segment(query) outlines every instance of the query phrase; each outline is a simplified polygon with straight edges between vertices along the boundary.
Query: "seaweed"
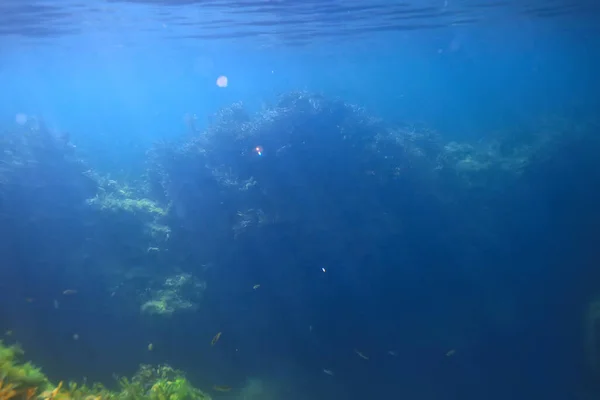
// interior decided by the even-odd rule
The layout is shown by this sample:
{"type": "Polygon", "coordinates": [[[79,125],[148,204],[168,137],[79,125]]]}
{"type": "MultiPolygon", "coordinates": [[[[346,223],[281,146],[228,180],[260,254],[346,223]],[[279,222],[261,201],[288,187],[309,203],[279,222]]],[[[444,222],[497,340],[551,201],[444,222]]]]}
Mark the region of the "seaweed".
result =
{"type": "Polygon", "coordinates": [[[28,362],[20,363],[19,359],[25,354],[19,345],[5,346],[0,340],[0,379],[2,380],[4,389],[9,385],[18,392],[34,387],[38,388],[47,386],[49,382],[40,370],[28,362]]]}
{"type": "Polygon", "coordinates": [[[40,369],[27,362],[19,361],[24,353],[19,346],[5,346],[0,340],[0,400],[30,400],[34,398],[42,400],[210,400],[210,396],[193,386],[184,376],[183,372],[166,365],[154,367],[150,365],[141,365],[136,374],[130,379],[122,376],[118,381],[118,390],[112,391],[100,383],[94,383],[90,385],[73,382],[52,384],[40,369]]]}

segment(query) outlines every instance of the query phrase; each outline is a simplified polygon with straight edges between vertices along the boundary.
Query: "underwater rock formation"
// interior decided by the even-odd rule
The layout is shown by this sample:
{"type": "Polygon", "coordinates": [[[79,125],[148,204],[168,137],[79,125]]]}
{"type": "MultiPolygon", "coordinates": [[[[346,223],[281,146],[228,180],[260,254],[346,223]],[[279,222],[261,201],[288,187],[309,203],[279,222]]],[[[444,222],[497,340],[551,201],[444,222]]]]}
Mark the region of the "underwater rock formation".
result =
{"type": "Polygon", "coordinates": [[[162,222],[167,212],[151,200],[147,198],[136,188],[131,188],[124,184],[119,184],[115,181],[99,177],[99,191],[94,197],[86,200],[87,204],[97,217],[94,221],[98,233],[101,237],[97,238],[97,242],[102,243],[118,254],[122,259],[130,259],[134,265],[140,259],[145,260],[147,264],[166,250],[170,232],[170,228],[162,222]]]}
{"type": "MultiPolygon", "coordinates": [[[[315,307],[327,300],[316,299],[313,281],[306,279],[306,269],[326,260],[342,266],[348,275],[388,291],[399,307],[421,299],[409,296],[408,282],[453,282],[455,287],[446,289],[448,304],[455,304],[452,316],[447,314],[448,325],[436,328],[440,336],[466,337],[469,319],[478,319],[503,332],[509,332],[521,316],[517,305],[530,289],[523,287],[521,292],[510,291],[502,282],[522,280],[521,259],[547,246],[540,238],[540,230],[561,230],[548,215],[551,205],[563,210],[571,209],[570,200],[580,197],[585,204],[578,210],[591,209],[587,199],[593,199],[600,168],[589,171],[600,146],[589,130],[573,126],[569,122],[552,120],[529,127],[492,134],[475,143],[450,142],[420,126],[390,126],[353,105],[302,91],[283,95],[273,104],[252,115],[239,103],[220,111],[206,130],[172,143],[159,143],[149,152],[147,178],[150,196],[169,212],[164,222],[171,227],[170,250],[192,267],[214,262],[227,269],[229,274],[244,274],[248,266],[281,265],[285,273],[277,273],[277,282],[287,293],[305,293],[315,307]],[[464,314],[464,305],[455,299],[469,292],[469,315],[464,314]],[[267,255],[255,251],[268,248],[267,255]]],[[[356,291],[338,292],[339,300],[350,308],[358,307],[356,291]]],[[[543,280],[542,265],[531,266],[531,275],[543,280]]],[[[573,275],[573,281],[585,281],[584,272],[573,275]]],[[[580,213],[571,220],[582,220],[580,213]]]]}
{"type": "MultiPolygon", "coordinates": [[[[249,271],[278,283],[276,290],[303,301],[269,309],[284,316],[328,307],[329,287],[305,273],[308,266],[319,272],[327,262],[343,268],[356,284],[337,288],[336,301],[351,310],[360,309],[364,337],[377,330],[359,293],[364,282],[377,289],[391,309],[410,316],[419,301],[422,325],[406,327],[420,337],[426,329],[430,341],[455,343],[473,336],[473,319],[494,332],[512,324],[518,311],[514,292],[506,290],[501,281],[522,280],[522,270],[513,267],[541,230],[557,226],[540,224],[547,220],[540,197],[564,211],[564,221],[580,221],[583,210],[596,209],[594,191],[600,181],[596,158],[599,140],[553,121],[536,135],[496,135],[476,143],[449,142],[424,127],[387,125],[356,106],[304,92],[295,92],[282,95],[276,103],[251,116],[240,103],[220,111],[208,129],[174,143],[160,142],[149,151],[147,172],[143,182],[117,182],[95,173],[75,158],[75,150],[39,128],[10,132],[0,138],[0,257],[21,263],[1,270],[0,280],[13,282],[2,274],[36,268],[14,287],[45,283],[43,274],[61,274],[60,279],[100,282],[114,312],[140,313],[159,318],[200,309],[204,297],[207,266],[223,267],[229,277],[221,287],[238,296],[238,281],[250,292],[253,285],[236,278],[249,271]],[[412,286],[446,291],[435,295],[443,305],[432,304],[412,286]],[[564,194],[582,199],[581,208],[570,206],[564,194]],[[40,260],[52,267],[39,269],[40,260]]],[[[121,381],[126,399],[167,396],[179,390],[181,381],[174,379],[165,387],[121,381]]],[[[598,362],[598,306],[593,303],[586,317],[586,344],[592,370],[598,362]]],[[[581,273],[577,278],[594,282],[586,290],[597,293],[600,276],[581,273]]],[[[529,280],[543,267],[531,262],[529,280]]],[[[590,226],[600,226],[597,215],[589,215],[590,226]]],[[[100,297],[93,297],[92,307],[98,307],[100,297]]],[[[255,384],[253,394],[263,387],[255,384]]],[[[60,390],[81,390],[75,386],[60,390]]]]}
{"type": "MultiPolygon", "coordinates": [[[[27,125],[4,131],[0,134],[0,260],[21,260],[22,264],[42,263],[49,259],[55,259],[58,265],[64,265],[66,261],[65,255],[70,253],[73,248],[83,244],[85,227],[80,222],[85,219],[86,209],[85,200],[95,194],[97,185],[88,166],[77,157],[74,146],[67,139],[50,133],[41,122],[31,119],[27,125]]],[[[48,268],[54,268],[54,262],[48,268]]]]}
{"type": "MultiPolygon", "coordinates": [[[[166,260],[170,229],[162,222],[167,212],[145,196],[144,189],[117,182],[99,174],[85,163],[67,137],[52,133],[38,120],[30,118],[27,124],[7,129],[0,134],[0,258],[4,267],[0,270],[0,281],[11,282],[13,288],[27,288],[29,296],[38,297],[38,293],[52,294],[44,284],[47,280],[70,282],[86,282],[97,281],[106,286],[107,295],[114,292],[118,285],[119,300],[135,304],[131,309],[138,311],[140,306],[138,292],[148,287],[149,283],[177,273],[166,260]],[[129,279],[133,271],[140,267],[144,269],[143,279],[129,279]]],[[[51,304],[56,300],[52,298],[37,298],[45,304],[51,304]]],[[[7,291],[6,296],[23,296],[7,291]]],[[[128,309],[124,304],[120,309],[128,309]]]]}
{"type": "Polygon", "coordinates": [[[161,144],[150,152],[148,178],[152,193],[169,207],[171,224],[178,243],[187,243],[186,237],[196,237],[210,249],[210,243],[231,241],[234,237],[253,234],[262,226],[293,226],[298,233],[306,229],[316,233],[329,229],[344,232],[340,227],[353,215],[355,219],[388,220],[393,217],[385,214],[403,202],[395,196],[397,188],[404,188],[416,195],[423,195],[432,190],[436,175],[437,157],[441,149],[440,141],[430,132],[407,133],[391,130],[353,106],[305,93],[291,93],[281,97],[276,105],[254,116],[247,115],[240,103],[221,111],[212,126],[200,135],[180,144],[161,144]]]}
{"type": "Polygon", "coordinates": [[[424,128],[388,126],[356,106],[304,92],[293,92],[281,96],[276,104],[250,116],[240,103],[221,110],[207,131],[178,143],[159,143],[149,153],[147,181],[150,192],[169,212],[166,223],[172,228],[173,246],[179,246],[176,252],[201,261],[214,258],[210,250],[246,240],[260,240],[261,233],[274,232],[296,242],[309,238],[336,238],[338,243],[362,243],[364,247],[377,247],[391,238],[410,237],[413,231],[420,231],[439,216],[441,222],[434,233],[447,238],[464,236],[470,228],[473,234],[489,231],[494,227],[481,225],[481,215],[502,189],[511,184],[523,170],[526,156],[503,153],[492,145],[445,144],[438,135],[424,128]],[[196,248],[203,254],[194,254],[189,242],[203,243],[196,248]]]}

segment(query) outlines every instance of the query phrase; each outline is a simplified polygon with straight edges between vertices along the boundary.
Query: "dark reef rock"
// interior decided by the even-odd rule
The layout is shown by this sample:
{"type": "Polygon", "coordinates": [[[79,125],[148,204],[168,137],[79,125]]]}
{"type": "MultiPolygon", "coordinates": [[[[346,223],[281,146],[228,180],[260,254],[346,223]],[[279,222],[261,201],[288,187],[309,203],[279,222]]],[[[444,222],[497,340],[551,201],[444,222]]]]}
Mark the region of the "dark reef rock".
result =
{"type": "MultiPolygon", "coordinates": [[[[81,223],[87,211],[85,200],[96,193],[97,183],[85,163],[75,156],[74,147],[63,138],[54,136],[41,124],[34,120],[27,125],[0,134],[0,244],[0,257],[6,265],[43,263],[50,259],[65,263],[71,250],[81,244],[85,237],[85,226],[81,223]]],[[[52,274],[51,270],[44,271],[52,274]]]]}
{"type": "Polygon", "coordinates": [[[274,229],[290,240],[300,241],[322,237],[336,238],[341,243],[363,243],[362,247],[376,246],[392,237],[411,236],[425,225],[440,225],[436,230],[441,236],[458,235],[457,231],[486,206],[486,199],[470,200],[466,211],[464,202],[469,192],[485,192],[485,186],[495,174],[500,186],[517,176],[522,168],[521,161],[508,161],[497,153],[463,144],[444,144],[439,136],[425,129],[391,127],[371,117],[355,106],[303,92],[295,92],[281,96],[276,104],[252,116],[246,113],[240,103],[222,110],[208,130],[182,143],[161,143],[149,152],[148,185],[168,210],[176,243],[187,243],[193,236],[207,245],[201,249],[205,256],[212,243],[231,243],[256,234],[262,228],[274,229]]]}

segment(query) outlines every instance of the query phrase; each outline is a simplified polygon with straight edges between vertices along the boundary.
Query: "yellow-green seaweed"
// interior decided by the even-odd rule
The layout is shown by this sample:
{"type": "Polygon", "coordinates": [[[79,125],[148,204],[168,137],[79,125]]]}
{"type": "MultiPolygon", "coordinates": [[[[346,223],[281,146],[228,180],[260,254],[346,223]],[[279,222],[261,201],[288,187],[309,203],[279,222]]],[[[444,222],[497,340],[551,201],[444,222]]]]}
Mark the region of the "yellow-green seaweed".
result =
{"type": "Polygon", "coordinates": [[[33,399],[46,400],[211,400],[210,396],[193,386],[184,376],[182,372],[165,365],[154,367],[150,365],[141,365],[137,373],[130,379],[123,377],[118,380],[118,390],[110,390],[100,383],[95,383],[91,385],[69,382],[63,385],[62,381],[56,385],[52,384],[42,372],[30,363],[19,361],[24,353],[18,345],[6,346],[0,340],[0,400],[29,400],[33,399]]]}

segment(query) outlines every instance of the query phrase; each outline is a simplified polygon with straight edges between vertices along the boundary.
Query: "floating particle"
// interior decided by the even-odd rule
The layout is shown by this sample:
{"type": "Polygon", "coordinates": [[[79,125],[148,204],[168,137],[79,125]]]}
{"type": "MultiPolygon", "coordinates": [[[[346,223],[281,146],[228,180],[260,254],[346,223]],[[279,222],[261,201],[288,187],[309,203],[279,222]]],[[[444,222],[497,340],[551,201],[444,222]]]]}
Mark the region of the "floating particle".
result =
{"type": "Polygon", "coordinates": [[[326,271],[325,267],[323,267],[321,268],[322,272],[326,272],[326,271]]]}
{"type": "Polygon", "coordinates": [[[74,333],[72,337],[75,341],[79,340],[79,336],[76,332],[75,335],[74,333]]]}
{"type": "Polygon", "coordinates": [[[262,156],[264,154],[264,150],[262,146],[256,146],[253,150],[257,155],[262,156]]]}
{"type": "Polygon", "coordinates": [[[222,75],[223,76],[219,76],[216,81],[216,85],[219,87],[224,88],[228,86],[228,79],[226,76],[222,75]]]}

